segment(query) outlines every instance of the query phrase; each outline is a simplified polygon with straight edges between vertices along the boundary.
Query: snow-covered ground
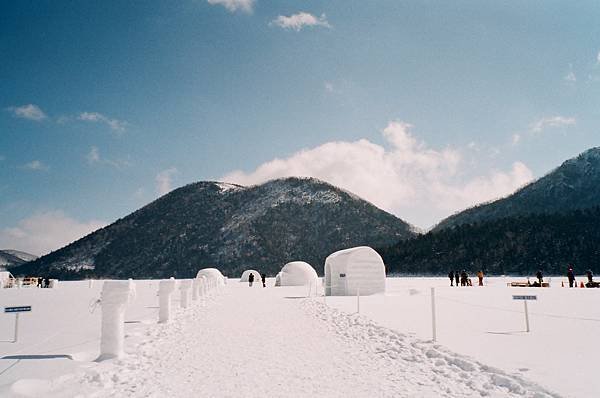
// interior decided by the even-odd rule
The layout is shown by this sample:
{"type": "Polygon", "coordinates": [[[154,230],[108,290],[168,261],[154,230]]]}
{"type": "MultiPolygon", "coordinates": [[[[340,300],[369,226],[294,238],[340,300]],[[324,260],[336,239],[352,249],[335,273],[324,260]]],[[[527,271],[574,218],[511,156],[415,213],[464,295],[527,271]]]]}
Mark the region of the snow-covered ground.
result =
{"type": "MultiPolygon", "coordinates": [[[[175,319],[169,324],[157,324],[158,302],[158,281],[136,281],[137,296],[126,312],[126,358],[94,363],[99,352],[100,308],[92,305],[100,294],[101,282],[65,282],[56,289],[0,289],[0,306],[33,305],[33,312],[22,314],[18,343],[0,342],[0,396],[217,396],[224,397],[281,396],[408,396],[432,397],[477,396],[584,397],[599,396],[600,380],[594,376],[599,349],[593,340],[600,334],[600,289],[564,289],[556,279],[551,289],[507,288],[504,278],[489,278],[489,287],[447,288],[445,278],[387,278],[388,294],[360,298],[360,316],[356,315],[356,297],[304,298],[309,290],[303,287],[251,288],[232,279],[224,289],[191,308],[176,311],[175,319]],[[529,304],[531,333],[525,333],[523,303],[511,300],[511,294],[537,294],[538,300],[529,304]],[[431,343],[431,312],[430,289],[436,286],[437,344],[431,343]]],[[[0,340],[11,340],[14,315],[0,313],[0,340]]]]}

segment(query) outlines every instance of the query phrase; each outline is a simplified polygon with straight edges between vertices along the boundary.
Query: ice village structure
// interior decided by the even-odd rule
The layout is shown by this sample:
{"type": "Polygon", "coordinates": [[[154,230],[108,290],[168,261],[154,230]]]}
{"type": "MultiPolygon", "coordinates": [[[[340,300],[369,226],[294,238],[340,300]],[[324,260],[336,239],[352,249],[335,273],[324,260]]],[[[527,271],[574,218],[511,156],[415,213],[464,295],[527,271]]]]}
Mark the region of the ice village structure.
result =
{"type": "Polygon", "coordinates": [[[208,279],[212,279],[216,280],[218,285],[224,285],[225,283],[225,278],[221,272],[218,269],[214,268],[205,268],[200,270],[199,270],[196,276],[196,278],[201,278],[199,277],[204,276],[208,279]]]}
{"type": "Polygon", "coordinates": [[[276,275],[275,286],[302,286],[316,284],[318,280],[318,276],[314,268],[308,263],[301,261],[293,261],[295,262],[290,262],[284,265],[280,272],[276,275]]]}
{"type": "Polygon", "coordinates": [[[326,296],[368,295],[385,292],[386,279],[385,266],[381,257],[376,251],[369,247],[365,246],[360,246],[335,252],[326,258],[324,270],[324,284],[326,296]]]}
{"type": "Polygon", "coordinates": [[[261,280],[261,276],[259,272],[255,270],[249,269],[250,270],[245,270],[242,274],[240,278],[240,282],[249,282],[249,278],[250,274],[253,274],[254,276],[254,282],[257,282],[261,280]]]}

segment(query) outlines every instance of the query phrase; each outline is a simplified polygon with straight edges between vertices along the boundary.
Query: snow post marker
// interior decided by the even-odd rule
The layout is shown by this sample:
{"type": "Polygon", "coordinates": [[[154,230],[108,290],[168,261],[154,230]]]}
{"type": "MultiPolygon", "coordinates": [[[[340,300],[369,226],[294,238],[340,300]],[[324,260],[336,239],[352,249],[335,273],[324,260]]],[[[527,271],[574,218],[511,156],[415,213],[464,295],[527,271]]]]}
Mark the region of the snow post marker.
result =
{"type": "Polygon", "coordinates": [[[96,360],[100,361],[113,358],[121,358],[124,354],[124,326],[125,310],[127,305],[135,296],[135,283],[131,280],[126,281],[104,281],[101,297],[101,307],[102,311],[101,332],[100,355],[96,360]]]}
{"type": "Polygon", "coordinates": [[[435,299],[435,288],[431,286],[431,300],[432,320],[432,341],[435,343],[437,341],[436,324],[436,320],[435,299]]]}
{"type": "Polygon", "coordinates": [[[192,284],[191,280],[187,279],[185,279],[180,281],[179,285],[180,293],[180,304],[181,308],[185,308],[184,309],[189,307],[189,300],[190,294],[189,290],[190,290],[192,284]]]}
{"type": "Polygon", "coordinates": [[[174,291],[176,286],[176,282],[173,277],[167,280],[161,280],[159,283],[159,323],[164,323],[168,322],[170,318],[171,302],[171,295],[174,291]]]}
{"type": "Polygon", "coordinates": [[[198,297],[198,279],[196,278],[194,278],[191,280],[192,284],[192,290],[191,288],[192,296],[192,300],[193,302],[197,301],[198,297]]]}

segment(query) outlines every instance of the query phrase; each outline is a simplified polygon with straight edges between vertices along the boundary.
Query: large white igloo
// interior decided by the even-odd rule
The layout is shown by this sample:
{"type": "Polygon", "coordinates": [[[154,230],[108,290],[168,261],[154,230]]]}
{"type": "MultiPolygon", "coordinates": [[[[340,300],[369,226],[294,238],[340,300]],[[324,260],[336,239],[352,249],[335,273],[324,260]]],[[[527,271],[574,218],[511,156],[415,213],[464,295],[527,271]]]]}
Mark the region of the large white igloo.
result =
{"type": "Polygon", "coordinates": [[[385,270],[385,266],[381,257],[376,251],[369,247],[365,246],[360,246],[335,252],[327,257],[325,263],[325,275],[324,279],[325,293],[328,296],[344,296],[360,294],[361,295],[368,295],[385,292],[385,283],[386,277],[385,270]]]}
{"type": "Polygon", "coordinates": [[[249,269],[250,270],[245,270],[242,274],[240,278],[240,282],[249,282],[249,276],[250,274],[254,274],[254,282],[260,282],[261,280],[261,276],[259,272],[255,270],[249,269]]]}
{"type": "Polygon", "coordinates": [[[209,279],[213,279],[217,281],[217,284],[222,285],[226,284],[225,283],[225,278],[219,270],[215,268],[205,268],[198,271],[196,278],[200,278],[201,276],[205,276],[209,279]]]}
{"type": "Polygon", "coordinates": [[[318,276],[314,268],[308,263],[301,261],[294,261],[286,264],[277,275],[276,278],[275,286],[302,286],[316,284],[318,276]]]}

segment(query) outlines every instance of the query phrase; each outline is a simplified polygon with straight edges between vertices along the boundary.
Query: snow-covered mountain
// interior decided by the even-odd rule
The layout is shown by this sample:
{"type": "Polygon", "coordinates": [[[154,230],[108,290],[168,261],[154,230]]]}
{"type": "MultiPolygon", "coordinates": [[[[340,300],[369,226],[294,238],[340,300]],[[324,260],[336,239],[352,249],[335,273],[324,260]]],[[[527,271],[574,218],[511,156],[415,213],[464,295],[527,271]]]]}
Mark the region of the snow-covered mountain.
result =
{"type": "Polygon", "coordinates": [[[116,277],[190,277],[201,267],[217,266],[232,277],[251,267],[274,275],[286,261],[303,260],[309,262],[321,273],[325,256],[337,250],[359,245],[386,246],[415,235],[412,226],[350,193],[318,180],[305,178],[289,178],[271,181],[261,185],[246,187],[218,182],[199,182],[177,189],[124,218],[59,250],[18,268],[14,273],[52,274],[62,278],[71,278],[89,276],[116,277]]]}
{"type": "Polygon", "coordinates": [[[39,257],[28,253],[16,250],[8,249],[2,249],[0,252],[0,267],[8,268],[23,264],[23,263],[34,260],[39,257]]]}
{"type": "Polygon", "coordinates": [[[529,184],[508,197],[496,201],[471,208],[449,217],[439,223],[433,230],[437,231],[464,224],[471,224],[511,217],[533,214],[543,214],[566,213],[574,210],[591,208],[595,206],[600,206],[600,146],[588,150],[576,157],[566,161],[559,167],[540,179],[529,184]]]}

